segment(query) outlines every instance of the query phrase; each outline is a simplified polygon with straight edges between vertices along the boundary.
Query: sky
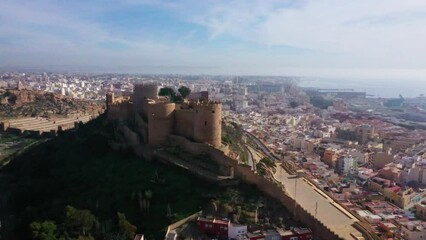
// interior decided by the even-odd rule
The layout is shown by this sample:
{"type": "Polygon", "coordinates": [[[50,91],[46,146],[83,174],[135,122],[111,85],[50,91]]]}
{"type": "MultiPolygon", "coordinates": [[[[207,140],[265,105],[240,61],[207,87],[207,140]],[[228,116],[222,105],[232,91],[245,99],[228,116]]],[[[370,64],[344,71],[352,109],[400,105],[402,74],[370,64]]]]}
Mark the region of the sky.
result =
{"type": "Polygon", "coordinates": [[[0,67],[62,67],[125,72],[251,75],[291,75],[325,77],[411,78],[426,79],[426,0],[228,0],[71,0],[0,0],[0,67]]]}

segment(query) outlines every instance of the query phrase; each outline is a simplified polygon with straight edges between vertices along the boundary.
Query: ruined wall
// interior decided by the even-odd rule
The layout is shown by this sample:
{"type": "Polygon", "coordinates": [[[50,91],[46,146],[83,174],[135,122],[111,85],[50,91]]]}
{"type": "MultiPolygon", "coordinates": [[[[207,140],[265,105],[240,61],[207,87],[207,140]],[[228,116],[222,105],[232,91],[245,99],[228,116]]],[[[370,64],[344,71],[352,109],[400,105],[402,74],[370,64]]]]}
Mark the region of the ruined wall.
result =
{"type": "Polygon", "coordinates": [[[222,105],[219,103],[200,103],[194,105],[195,114],[194,121],[194,137],[193,135],[194,140],[198,142],[202,142],[210,144],[213,146],[217,147],[221,145],[221,131],[222,105]]]}
{"type": "Polygon", "coordinates": [[[168,135],[172,133],[174,128],[175,114],[175,103],[157,103],[155,104],[151,104],[148,109],[148,141],[149,145],[153,146],[157,146],[165,143],[168,135]]]}

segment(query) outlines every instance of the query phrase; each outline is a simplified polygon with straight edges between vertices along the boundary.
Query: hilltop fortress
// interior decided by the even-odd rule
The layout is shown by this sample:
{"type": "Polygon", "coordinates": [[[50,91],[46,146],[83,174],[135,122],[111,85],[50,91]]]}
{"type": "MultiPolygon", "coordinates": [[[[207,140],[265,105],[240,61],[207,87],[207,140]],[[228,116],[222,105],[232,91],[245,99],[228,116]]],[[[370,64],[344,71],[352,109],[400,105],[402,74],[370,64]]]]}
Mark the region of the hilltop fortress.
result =
{"type": "MultiPolygon", "coordinates": [[[[113,93],[108,93],[106,100],[108,121],[118,122],[117,129],[121,129],[122,134],[119,138],[135,149],[136,153],[150,159],[154,159],[168,164],[172,164],[184,169],[201,178],[219,185],[227,186],[236,184],[240,181],[254,185],[264,193],[276,199],[289,209],[293,209],[295,220],[303,222],[307,226],[314,230],[315,235],[323,239],[342,239],[342,236],[337,234],[322,222],[311,212],[289,196],[285,186],[271,175],[265,175],[259,174],[248,165],[235,158],[227,144],[221,142],[222,126],[222,103],[211,101],[201,93],[196,99],[183,101],[183,103],[175,103],[165,97],[158,96],[158,86],[154,84],[135,84],[133,94],[125,96],[115,97],[113,93]]],[[[356,239],[373,239],[369,234],[368,230],[363,223],[355,221],[354,226],[357,230],[356,234],[362,234],[365,238],[356,239]]]]}
{"type": "Polygon", "coordinates": [[[192,142],[203,143],[216,147],[221,146],[222,104],[218,102],[211,101],[207,98],[202,98],[181,103],[174,103],[167,98],[158,96],[158,88],[157,84],[135,84],[133,95],[116,97],[112,92],[108,93],[106,98],[107,114],[109,120],[114,120],[134,122],[136,126],[135,130],[139,136],[140,140],[152,146],[159,146],[165,144],[169,135],[179,136],[183,137],[192,142]]]}

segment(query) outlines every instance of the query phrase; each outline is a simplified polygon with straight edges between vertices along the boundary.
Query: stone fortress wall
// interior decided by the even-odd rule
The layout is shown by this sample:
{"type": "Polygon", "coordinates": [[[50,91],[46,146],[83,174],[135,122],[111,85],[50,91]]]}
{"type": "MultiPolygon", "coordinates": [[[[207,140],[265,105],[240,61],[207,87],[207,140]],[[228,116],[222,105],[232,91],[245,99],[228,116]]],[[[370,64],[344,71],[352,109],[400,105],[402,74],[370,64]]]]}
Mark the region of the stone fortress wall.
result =
{"type": "Polygon", "coordinates": [[[106,98],[107,112],[107,116],[109,120],[116,119],[122,121],[131,118],[133,111],[133,107],[132,103],[128,97],[115,97],[114,93],[107,93],[106,98]]]}
{"type": "Polygon", "coordinates": [[[147,115],[147,112],[143,110],[146,109],[146,100],[149,99],[155,100],[158,99],[158,88],[157,84],[152,83],[150,84],[135,84],[134,86],[133,99],[133,104],[135,113],[147,115]]]}
{"type": "Polygon", "coordinates": [[[250,166],[241,164],[236,160],[233,159],[228,156],[229,150],[225,145],[220,149],[206,144],[200,143],[192,142],[183,137],[171,135],[169,139],[168,143],[175,147],[178,146],[185,151],[195,155],[207,155],[220,166],[223,166],[223,170],[228,172],[223,172],[223,174],[232,175],[246,183],[255,185],[260,190],[269,196],[279,201],[291,211],[295,211],[295,219],[302,222],[314,231],[315,235],[323,239],[331,240],[336,239],[342,239],[324,224],[314,217],[314,215],[295,202],[294,200],[287,195],[284,186],[278,182],[267,179],[251,170],[250,166]]]}
{"type": "Polygon", "coordinates": [[[210,102],[195,102],[191,104],[178,105],[176,112],[176,122],[175,133],[178,135],[183,136],[196,142],[202,142],[208,143],[214,146],[221,146],[221,117],[222,107],[220,103],[210,102]]]}
{"type": "MultiPolygon", "coordinates": [[[[234,176],[249,184],[253,184],[266,194],[276,199],[286,206],[290,211],[294,211],[295,218],[302,222],[314,231],[315,235],[322,239],[332,240],[333,239],[342,239],[324,224],[314,217],[314,215],[302,207],[286,194],[286,190],[282,184],[274,180],[268,179],[252,171],[250,166],[244,165],[229,156],[229,148],[221,143],[221,104],[216,102],[204,101],[193,101],[182,104],[177,104],[158,98],[158,96],[153,94],[153,87],[135,86],[135,95],[132,101],[117,103],[113,102],[107,105],[108,118],[111,113],[111,119],[131,120],[135,122],[138,127],[133,130],[135,134],[131,134],[128,129],[127,134],[130,139],[137,139],[136,134],[147,143],[152,146],[166,145],[173,147],[177,147],[190,154],[207,156],[218,165],[220,166],[220,172],[225,176],[234,176]],[[115,105],[122,106],[122,111],[127,112],[129,107],[124,104],[129,104],[133,106],[134,118],[123,119],[118,116],[112,115],[116,113],[115,105]],[[148,99],[147,96],[153,97],[155,99],[148,99]],[[149,94],[143,92],[149,90],[149,94]],[[113,106],[111,112],[108,110],[113,106]],[[141,90],[140,94],[136,93],[141,90]]],[[[161,156],[155,151],[151,157],[164,158],[171,158],[166,160],[173,163],[172,158],[165,156],[161,156]]],[[[366,233],[364,239],[371,239],[366,233]]]]}
{"type": "Polygon", "coordinates": [[[173,134],[182,136],[193,141],[210,144],[217,147],[221,145],[221,119],[222,108],[221,103],[204,100],[187,101],[182,104],[176,104],[165,98],[158,97],[158,85],[152,83],[148,84],[135,84],[133,98],[120,97],[115,99],[114,93],[108,93],[106,102],[108,119],[113,120],[135,122],[139,129],[136,129],[142,139],[151,146],[158,146],[165,143],[168,135],[173,134]]]}
{"type": "Polygon", "coordinates": [[[160,145],[166,141],[167,137],[173,130],[175,122],[175,103],[165,102],[160,103],[154,103],[149,105],[148,112],[148,141],[150,145],[156,145],[154,146],[160,145]]]}

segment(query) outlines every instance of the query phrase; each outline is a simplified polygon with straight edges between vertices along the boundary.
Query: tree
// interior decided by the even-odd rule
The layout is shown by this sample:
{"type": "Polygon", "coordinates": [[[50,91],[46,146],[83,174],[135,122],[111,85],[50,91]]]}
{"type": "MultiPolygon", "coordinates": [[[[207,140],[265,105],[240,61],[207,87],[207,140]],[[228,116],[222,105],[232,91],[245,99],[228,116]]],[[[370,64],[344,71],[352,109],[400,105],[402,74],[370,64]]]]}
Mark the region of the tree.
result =
{"type": "Polygon", "coordinates": [[[47,221],[39,222],[33,222],[30,224],[30,228],[32,233],[33,238],[39,240],[56,240],[57,238],[57,226],[55,222],[54,221],[46,220],[47,221]]]}
{"type": "Polygon", "coordinates": [[[220,202],[218,206],[217,213],[217,215],[223,218],[227,218],[229,213],[229,208],[228,204],[224,203],[225,202],[220,202]]]}
{"type": "Polygon", "coordinates": [[[146,203],[145,208],[146,206],[146,211],[149,212],[150,206],[150,200],[152,199],[153,195],[152,191],[150,190],[146,190],[144,193],[145,198],[144,198],[146,202],[144,203],[146,203]]]}
{"type": "Polygon", "coordinates": [[[167,96],[171,99],[173,100],[176,96],[176,94],[174,90],[175,89],[173,89],[169,87],[163,87],[165,88],[161,88],[159,92],[159,96],[167,96]]]}
{"type": "Polygon", "coordinates": [[[136,233],[137,227],[133,225],[127,220],[125,215],[122,213],[118,212],[117,214],[118,220],[119,234],[123,236],[124,238],[125,239],[132,240],[134,237],[136,233]]]}
{"type": "Polygon", "coordinates": [[[76,237],[81,235],[84,236],[88,236],[89,234],[98,222],[97,221],[95,216],[88,210],[82,209],[84,210],[77,209],[71,206],[66,206],[66,210],[65,227],[66,233],[72,237],[76,237]]]}
{"type": "Polygon", "coordinates": [[[205,208],[205,214],[211,216],[215,216],[217,214],[218,206],[217,208],[217,203],[215,201],[211,200],[207,205],[205,208]]]}
{"type": "Polygon", "coordinates": [[[178,91],[184,100],[191,92],[191,91],[188,87],[184,86],[181,86],[178,90],[178,91]]]}

